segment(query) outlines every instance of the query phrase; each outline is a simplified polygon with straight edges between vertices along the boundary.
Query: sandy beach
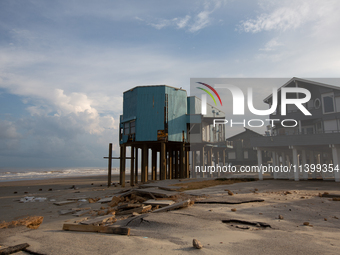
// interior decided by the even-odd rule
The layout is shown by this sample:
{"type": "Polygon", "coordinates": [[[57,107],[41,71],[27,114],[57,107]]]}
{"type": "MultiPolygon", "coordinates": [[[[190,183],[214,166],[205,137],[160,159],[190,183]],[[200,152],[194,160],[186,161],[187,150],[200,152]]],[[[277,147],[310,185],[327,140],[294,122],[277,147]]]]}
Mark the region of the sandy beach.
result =
{"type": "MultiPolygon", "coordinates": [[[[30,229],[24,226],[0,229],[0,244],[2,248],[22,243],[28,243],[31,251],[43,254],[135,254],[139,253],[156,254],[189,254],[193,253],[206,254],[339,254],[340,246],[340,202],[327,197],[320,197],[319,192],[340,195],[339,183],[324,181],[304,181],[272,180],[244,182],[227,185],[221,185],[200,189],[181,191],[185,196],[204,196],[207,200],[230,201],[265,200],[261,202],[255,202],[235,204],[216,203],[212,204],[198,202],[186,208],[158,213],[149,213],[141,220],[132,221],[128,226],[131,230],[130,236],[100,233],[66,231],[62,230],[64,223],[72,223],[80,218],[71,214],[61,215],[57,211],[75,208],[91,207],[95,211],[108,204],[88,203],[88,198],[103,198],[112,196],[122,190],[130,188],[128,183],[125,188],[117,187],[107,187],[106,175],[91,177],[55,179],[30,181],[6,182],[0,183],[0,220],[8,222],[30,216],[43,216],[44,220],[38,229],[30,229]],[[233,222],[227,223],[228,220],[237,220],[266,223],[271,227],[252,226],[233,222]],[[53,202],[82,197],[87,199],[75,203],[58,206],[53,202]],[[42,197],[47,199],[42,202],[19,203],[22,197],[42,197]],[[194,248],[192,242],[194,238],[200,241],[203,246],[200,250],[194,248]],[[227,189],[232,192],[234,196],[228,195],[227,189]]],[[[205,181],[205,179],[185,180],[173,180],[159,181],[149,184],[157,186],[179,184],[196,181],[205,181]]],[[[114,225],[121,226],[118,220],[114,225]]],[[[22,251],[17,254],[27,254],[22,251]]]]}

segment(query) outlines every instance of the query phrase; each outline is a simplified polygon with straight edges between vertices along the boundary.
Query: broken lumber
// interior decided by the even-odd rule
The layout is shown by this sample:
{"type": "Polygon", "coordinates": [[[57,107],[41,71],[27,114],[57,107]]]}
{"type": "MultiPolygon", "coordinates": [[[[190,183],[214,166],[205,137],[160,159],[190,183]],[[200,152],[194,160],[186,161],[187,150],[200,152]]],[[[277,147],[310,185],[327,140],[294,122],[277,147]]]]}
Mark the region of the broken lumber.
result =
{"type": "Polygon", "coordinates": [[[80,224],[87,225],[93,225],[97,224],[104,223],[109,220],[114,218],[116,216],[110,215],[111,216],[106,215],[105,216],[95,217],[97,218],[87,220],[82,222],[80,222],[80,224]]]}
{"type": "Polygon", "coordinates": [[[0,250],[0,255],[5,255],[15,253],[23,250],[30,246],[28,243],[24,243],[22,244],[21,244],[13,246],[8,247],[0,250]]]}
{"type": "Polygon", "coordinates": [[[160,206],[166,206],[171,205],[175,203],[173,200],[159,200],[151,199],[146,201],[145,200],[144,204],[155,206],[159,205],[160,206]]]}
{"type": "Polygon", "coordinates": [[[128,235],[130,235],[130,228],[120,227],[111,227],[99,226],[89,225],[73,224],[69,224],[65,223],[63,226],[63,230],[68,231],[90,232],[94,232],[111,234],[128,235]]]}
{"type": "Polygon", "coordinates": [[[60,206],[63,205],[74,203],[78,202],[74,200],[70,201],[67,201],[55,202],[52,204],[60,206]]]}
{"type": "Polygon", "coordinates": [[[90,210],[83,210],[79,211],[75,213],[73,213],[73,216],[79,217],[84,215],[92,211],[90,210]]]}
{"type": "Polygon", "coordinates": [[[116,215],[124,215],[134,213],[134,212],[139,213],[144,213],[152,209],[152,206],[150,205],[145,206],[141,207],[128,210],[125,210],[117,212],[116,215]]]}
{"type": "Polygon", "coordinates": [[[174,210],[180,208],[188,207],[191,201],[189,198],[188,200],[187,200],[180,202],[167,206],[161,208],[154,211],[152,212],[155,213],[167,211],[174,210]]]}

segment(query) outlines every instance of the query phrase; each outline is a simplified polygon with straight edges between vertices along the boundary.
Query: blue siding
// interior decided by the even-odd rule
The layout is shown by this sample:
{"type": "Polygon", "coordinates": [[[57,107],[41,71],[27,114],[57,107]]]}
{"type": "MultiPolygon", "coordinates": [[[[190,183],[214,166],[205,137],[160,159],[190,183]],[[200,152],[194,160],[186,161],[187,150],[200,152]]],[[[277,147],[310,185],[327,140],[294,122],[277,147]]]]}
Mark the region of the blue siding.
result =
{"type": "Polygon", "coordinates": [[[138,94],[137,99],[137,109],[136,132],[136,141],[157,141],[157,130],[164,130],[164,120],[165,92],[164,86],[150,86],[148,87],[140,87],[136,88],[138,94]]]}
{"type": "MultiPolygon", "coordinates": [[[[123,98],[123,116],[121,120],[121,127],[123,127],[123,123],[135,119],[136,121],[136,128],[135,141],[157,141],[157,130],[165,130],[164,123],[164,112],[166,93],[168,96],[168,141],[182,141],[182,131],[184,131],[186,137],[186,125],[187,121],[186,117],[187,103],[187,96],[186,91],[177,89],[163,85],[159,86],[144,86],[135,88],[125,92],[123,98]]],[[[123,135],[122,143],[127,142],[128,137],[127,135],[123,135]]]]}
{"type": "Polygon", "coordinates": [[[166,87],[166,92],[168,95],[168,141],[175,141],[179,142],[182,141],[182,132],[184,131],[185,140],[186,138],[186,133],[187,127],[186,129],[187,120],[186,116],[187,106],[187,96],[186,91],[177,89],[170,87],[166,87]]]}

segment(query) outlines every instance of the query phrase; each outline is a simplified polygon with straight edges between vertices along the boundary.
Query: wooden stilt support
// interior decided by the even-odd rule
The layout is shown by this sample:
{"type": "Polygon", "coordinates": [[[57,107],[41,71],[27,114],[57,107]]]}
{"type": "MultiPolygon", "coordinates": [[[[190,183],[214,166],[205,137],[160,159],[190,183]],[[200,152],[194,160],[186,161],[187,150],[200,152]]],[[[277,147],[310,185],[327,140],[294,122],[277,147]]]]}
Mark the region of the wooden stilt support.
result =
{"type": "Polygon", "coordinates": [[[205,176],[204,177],[204,173],[203,171],[205,167],[205,161],[204,163],[205,156],[204,158],[205,150],[203,146],[200,152],[200,161],[201,171],[200,176],[204,178],[205,176]]]}
{"type": "Polygon", "coordinates": [[[138,160],[138,147],[135,147],[135,183],[138,184],[138,165],[139,167],[138,160]]]}
{"type": "Polygon", "coordinates": [[[153,147],[152,152],[152,180],[156,180],[157,176],[157,152],[153,147]]]}
{"type": "Polygon", "coordinates": [[[179,178],[179,171],[178,156],[178,150],[176,150],[175,153],[175,177],[174,177],[175,179],[179,178]]]}
{"type": "Polygon", "coordinates": [[[125,187],[125,172],[126,168],[125,170],[126,158],[126,145],[121,145],[121,153],[120,158],[121,162],[120,169],[120,185],[123,187],[125,187]]]}
{"type": "Polygon", "coordinates": [[[171,148],[169,151],[169,156],[168,171],[169,175],[168,178],[171,179],[173,178],[172,171],[173,173],[173,151],[171,148]]]}
{"type": "Polygon", "coordinates": [[[135,151],[134,146],[131,146],[131,156],[130,171],[130,186],[134,186],[134,153],[135,151]]]}
{"type": "Polygon", "coordinates": [[[190,159],[189,155],[189,151],[187,148],[185,152],[186,153],[185,160],[185,164],[186,162],[185,166],[186,170],[185,173],[185,178],[190,178],[190,171],[189,167],[190,163],[189,159],[190,159]]]}
{"type": "Polygon", "coordinates": [[[166,145],[163,141],[161,144],[160,157],[160,172],[161,180],[165,180],[166,178],[166,145]]]}
{"type": "Polygon", "coordinates": [[[196,151],[194,151],[196,150],[192,151],[192,162],[191,173],[191,177],[196,178],[197,176],[196,171],[195,173],[196,161],[196,151]]]}
{"type": "Polygon", "coordinates": [[[111,161],[112,155],[112,143],[109,143],[109,152],[108,167],[108,187],[112,186],[111,185],[112,168],[112,159],[111,161]]]}
{"type": "Polygon", "coordinates": [[[146,144],[143,144],[142,153],[142,176],[141,180],[143,184],[144,183],[147,182],[148,178],[148,148],[146,144]]]}
{"type": "Polygon", "coordinates": [[[180,152],[180,178],[185,178],[185,154],[186,156],[185,149],[185,144],[184,141],[181,145],[180,152]]]}
{"type": "Polygon", "coordinates": [[[217,177],[219,177],[221,173],[220,173],[218,168],[219,164],[219,150],[216,150],[215,155],[215,163],[216,173],[217,177]]]}

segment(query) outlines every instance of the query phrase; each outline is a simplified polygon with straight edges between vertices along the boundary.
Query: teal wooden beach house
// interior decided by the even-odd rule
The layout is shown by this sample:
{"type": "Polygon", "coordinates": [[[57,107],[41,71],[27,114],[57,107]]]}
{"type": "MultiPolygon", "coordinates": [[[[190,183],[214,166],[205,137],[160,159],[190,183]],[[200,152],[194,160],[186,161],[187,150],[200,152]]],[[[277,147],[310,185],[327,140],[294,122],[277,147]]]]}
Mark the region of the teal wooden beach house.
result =
{"type": "Polygon", "coordinates": [[[138,86],[124,92],[123,97],[123,113],[120,117],[120,182],[125,184],[125,172],[126,150],[127,145],[131,147],[131,170],[130,181],[132,185],[138,182],[138,157],[141,153],[141,182],[146,182],[150,177],[152,180],[159,179],[185,178],[189,176],[188,169],[188,155],[189,149],[186,145],[188,144],[187,137],[187,94],[185,90],[164,85],[156,85],[152,86],[138,86]],[[149,153],[151,153],[151,171],[149,177],[149,153]],[[159,172],[157,166],[159,162],[159,172]]]}
{"type": "Polygon", "coordinates": [[[159,179],[190,178],[189,167],[189,162],[190,158],[193,166],[196,164],[195,158],[198,146],[193,152],[189,158],[190,148],[189,133],[194,130],[195,143],[211,149],[206,150],[202,149],[200,158],[203,165],[204,160],[209,163],[212,158],[211,150],[213,148],[212,142],[216,148],[221,145],[225,147],[225,142],[224,129],[219,130],[219,135],[217,135],[217,129],[212,128],[212,120],[216,112],[220,113],[219,117],[224,117],[224,113],[217,109],[209,105],[208,115],[204,116],[200,113],[200,108],[195,106],[201,100],[196,97],[188,97],[186,90],[165,85],[152,85],[148,86],[138,86],[124,92],[123,95],[123,113],[120,117],[120,131],[119,135],[120,151],[120,182],[124,187],[125,183],[125,166],[127,158],[131,160],[130,171],[130,184],[133,185],[139,181],[145,182],[149,179],[155,180],[159,179]],[[126,157],[126,147],[130,147],[131,156],[126,157]],[[141,165],[140,178],[139,175],[139,161],[141,165]],[[151,169],[149,169],[149,160],[151,160],[151,169]],[[195,119],[195,124],[192,124],[193,119],[195,119]],[[205,152],[207,153],[206,158],[204,158],[205,152]]]}

